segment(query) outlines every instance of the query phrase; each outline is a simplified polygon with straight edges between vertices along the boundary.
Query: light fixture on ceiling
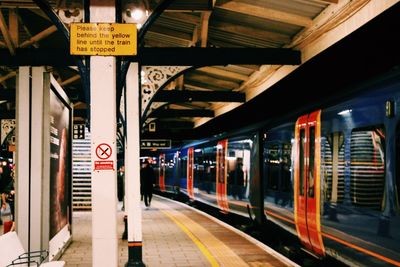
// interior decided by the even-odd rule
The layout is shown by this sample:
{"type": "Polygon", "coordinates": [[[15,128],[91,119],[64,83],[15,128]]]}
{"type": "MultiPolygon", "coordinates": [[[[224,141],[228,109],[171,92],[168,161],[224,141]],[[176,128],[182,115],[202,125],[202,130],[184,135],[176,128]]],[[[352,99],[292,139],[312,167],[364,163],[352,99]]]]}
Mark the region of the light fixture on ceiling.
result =
{"type": "Polygon", "coordinates": [[[135,1],[130,1],[125,5],[123,13],[123,19],[125,23],[134,23],[136,24],[138,29],[140,29],[145,22],[149,16],[150,12],[150,6],[147,0],[142,1],[140,0],[133,0],[135,1]]]}

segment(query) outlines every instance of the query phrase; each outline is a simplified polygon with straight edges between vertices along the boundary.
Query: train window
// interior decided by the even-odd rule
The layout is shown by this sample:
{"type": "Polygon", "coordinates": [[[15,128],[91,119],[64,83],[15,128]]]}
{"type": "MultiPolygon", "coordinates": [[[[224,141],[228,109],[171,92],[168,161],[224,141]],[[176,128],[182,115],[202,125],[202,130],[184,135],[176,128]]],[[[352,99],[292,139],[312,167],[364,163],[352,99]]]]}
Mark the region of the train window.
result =
{"type": "Polygon", "coordinates": [[[233,198],[241,200],[247,198],[249,194],[248,190],[248,186],[250,182],[250,165],[251,149],[253,145],[253,140],[245,138],[241,138],[239,139],[234,139],[229,140],[228,145],[227,170],[228,192],[233,198]]]}
{"type": "Polygon", "coordinates": [[[272,190],[278,190],[279,174],[279,144],[275,143],[269,143],[266,150],[267,156],[266,168],[267,172],[266,175],[267,181],[266,188],[272,190]]]}
{"type": "Polygon", "coordinates": [[[299,184],[299,193],[302,197],[304,194],[304,167],[305,149],[305,131],[306,130],[302,129],[300,131],[300,142],[299,161],[299,184]]]}
{"type": "Polygon", "coordinates": [[[266,155],[265,155],[267,159],[266,164],[266,176],[267,182],[266,189],[273,190],[285,192],[291,192],[291,143],[267,143],[266,155]]]}
{"type": "Polygon", "coordinates": [[[309,128],[310,133],[309,131],[309,164],[308,169],[309,167],[308,186],[308,196],[310,197],[314,197],[314,165],[315,159],[314,161],[315,153],[315,128],[314,126],[309,128]]]}
{"type": "Polygon", "coordinates": [[[180,161],[180,165],[179,172],[180,170],[179,177],[181,178],[185,178],[186,180],[187,174],[187,159],[188,159],[187,155],[183,156],[182,156],[180,161]]]}
{"type": "Polygon", "coordinates": [[[369,129],[353,130],[351,136],[351,182],[350,186],[351,192],[351,200],[354,205],[369,208],[376,210],[382,210],[383,205],[385,170],[384,154],[385,154],[384,146],[385,137],[383,127],[375,127],[377,128],[369,129]]]}
{"type": "Polygon", "coordinates": [[[336,203],[342,203],[344,198],[344,171],[345,167],[344,158],[344,134],[341,132],[335,132],[326,136],[322,136],[321,141],[322,160],[321,165],[322,175],[324,183],[323,184],[324,199],[331,202],[336,203]]]}
{"type": "Polygon", "coordinates": [[[292,148],[291,143],[284,143],[282,146],[282,152],[281,171],[282,169],[281,178],[281,191],[286,192],[291,192],[291,158],[292,148]]]}

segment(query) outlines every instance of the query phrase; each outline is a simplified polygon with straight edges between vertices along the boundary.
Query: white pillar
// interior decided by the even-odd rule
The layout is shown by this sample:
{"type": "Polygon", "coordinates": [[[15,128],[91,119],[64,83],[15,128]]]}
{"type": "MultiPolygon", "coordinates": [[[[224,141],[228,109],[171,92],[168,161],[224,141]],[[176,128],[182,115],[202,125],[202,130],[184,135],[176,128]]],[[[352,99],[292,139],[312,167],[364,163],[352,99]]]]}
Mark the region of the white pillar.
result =
{"type": "Polygon", "coordinates": [[[30,99],[31,83],[30,79],[31,71],[31,67],[20,67],[18,74],[18,81],[16,93],[16,172],[16,191],[18,195],[16,199],[16,224],[18,233],[25,250],[28,251],[29,227],[29,197],[30,163],[30,118],[31,114],[30,105],[30,99]]]}
{"type": "MultiPolygon", "coordinates": [[[[117,157],[116,136],[116,69],[115,58],[110,56],[103,57],[99,56],[92,56],[90,67],[91,107],[91,155],[93,172],[92,179],[92,265],[98,267],[114,267],[118,266],[117,212],[117,180],[116,161],[117,157]],[[109,167],[105,169],[95,168],[96,164],[106,161],[109,167]]],[[[99,22],[104,23],[115,23],[115,2],[110,0],[92,0],[90,10],[90,21],[93,23],[99,22]]]]}
{"type": "Polygon", "coordinates": [[[125,177],[126,207],[128,218],[128,261],[126,266],[145,266],[142,262],[142,212],[140,204],[140,120],[139,105],[140,101],[139,94],[139,68],[138,63],[131,63],[126,78],[126,104],[125,108],[126,112],[126,131],[125,154],[125,177]]]}
{"type": "Polygon", "coordinates": [[[44,173],[46,162],[43,158],[49,154],[48,144],[44,144],[44,139],[49,132],[47,123],[44,119],[48,116],[45,107],[48,108],[48,104],[44,101],[48,101],[49,79],[49,74],[45,72],[44,67],[19,67],[17,91],[16,134],[17,147],[16,160],[16,188],[18,193],[16,203],[16,222],[18,233],[25,250],[36,251],[48,248],[49,214],[43,209],[44,205],[48,208],[48,199],[43,194],[43,180],[48,177],[49,173],[44,173]]]}

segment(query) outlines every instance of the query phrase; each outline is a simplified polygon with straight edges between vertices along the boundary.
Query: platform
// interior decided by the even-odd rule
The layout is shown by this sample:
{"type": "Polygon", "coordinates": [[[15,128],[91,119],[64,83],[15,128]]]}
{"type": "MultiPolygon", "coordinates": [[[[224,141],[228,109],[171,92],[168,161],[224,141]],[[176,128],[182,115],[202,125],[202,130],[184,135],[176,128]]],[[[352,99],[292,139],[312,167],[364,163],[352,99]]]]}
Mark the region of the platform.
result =
{"type": "MultiPolygon", "coordinates": [[[[143,263],[149,267],[184,267],[225,266],[229,267],[240,266],[298,266],[298,265],[263,244],[230,226],[202,212],[198,211],[187,205],[160,197],[155,195],[150,208],[145,208],[143,203],[143,263]]],[[[75,212],[73,219],[73,241],[60,259],[66,261],[66,267],[75,267],[92,266],[91,233],[91,212],[75,212]]],[[[123,217],[125,212],[118,212],[119,266],[124,266],[128,258],[127,241],[121,239],[124,228],[123,217]]]]}

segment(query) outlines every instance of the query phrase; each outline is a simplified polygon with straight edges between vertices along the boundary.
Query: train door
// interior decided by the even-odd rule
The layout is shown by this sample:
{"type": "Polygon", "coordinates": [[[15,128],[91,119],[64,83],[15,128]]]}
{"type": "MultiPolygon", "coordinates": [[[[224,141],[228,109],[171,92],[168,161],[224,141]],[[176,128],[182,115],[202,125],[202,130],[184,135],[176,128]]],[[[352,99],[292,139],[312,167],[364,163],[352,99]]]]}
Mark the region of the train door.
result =
{"type": "Polygon", "coordinates": [[[227,198],[227,157],[226,158],[227,152],[228,141],[226,138],[225,140],[219,141],[217,145],[216,168],[216,183],[217,201],[219,208],[223,211],[227,212],[229,209],[227,198]]]}
{"type": "Polygon", "coordinates": [[[301,241],[307,249],[318,255],[324,255],[324,248],[321,235],[320,212],[320,122],[320,110],[312,113],[302,116],[297,120],[295,129],[296,147],[294,183],[295,211],[296,230],[301,241]]]}
{"type": "Polygon", "coordinates": [[[165,190],[165,167],[166,169],[165,162],[165,154],[161,153],[159,157],[159,188],[161,192],[164,192],[165,190]]]}
{"type": "Polygon", "coordinates": [[[188,154],[187,173],[187,187],[188,197],[189,195],[190,199],[194,199],[194,189],[193,191],[194,185],[193,180],[194,174],[193,166],[194,168],[194,151],[193,147],[189,148],[188,149],[188,154]]]}

